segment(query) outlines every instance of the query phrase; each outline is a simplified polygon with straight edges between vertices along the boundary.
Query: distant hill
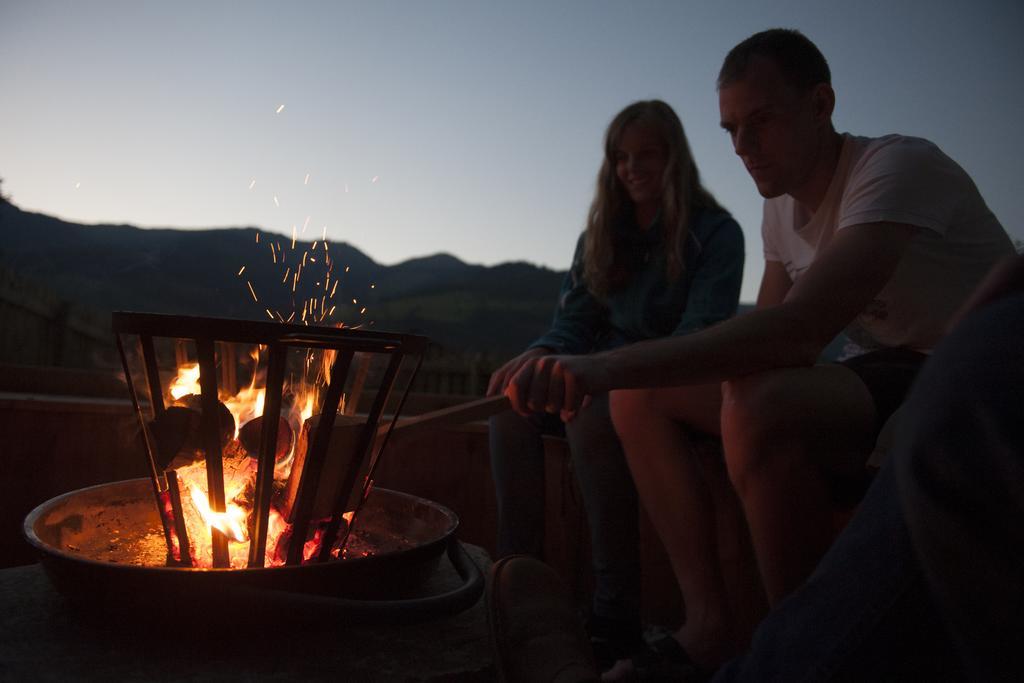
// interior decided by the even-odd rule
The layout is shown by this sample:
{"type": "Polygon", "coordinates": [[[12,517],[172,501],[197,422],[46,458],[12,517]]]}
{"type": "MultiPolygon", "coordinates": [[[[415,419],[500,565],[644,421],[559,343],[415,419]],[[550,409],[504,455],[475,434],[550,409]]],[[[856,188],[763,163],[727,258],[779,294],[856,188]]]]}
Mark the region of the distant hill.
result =
{"type": "Polygon", "coordinates": [[[82,225],[19,209],[11,203],[0,202],[0,263],[75,304],[101,312],[124,310],[258,319],[270,316],[300,319],[305,305],[307,319],[318,319],[334,306],[331,320],[429,336],[442,347],[455,351],[486,351],[502,357],[516,353],[548,327],[563,273],[525,263],[507,263],[491,267],[467,264],[448,254],[436,254],[384,267],[348,243],[314,243],[315,234],[295,241],[253,228],[196,230],[142,229],[127,225],[82,225]],[[296,283],[295,274],[301,264],[301,276],[296,283]]]}

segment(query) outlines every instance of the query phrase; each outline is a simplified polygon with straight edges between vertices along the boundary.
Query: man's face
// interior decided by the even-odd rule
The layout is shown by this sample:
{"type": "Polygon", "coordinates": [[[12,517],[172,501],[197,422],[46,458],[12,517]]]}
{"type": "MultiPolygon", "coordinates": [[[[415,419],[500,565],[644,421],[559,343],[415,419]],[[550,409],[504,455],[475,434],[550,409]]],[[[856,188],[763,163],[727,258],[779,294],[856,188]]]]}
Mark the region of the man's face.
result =
{"type": "Polygon", "coordinates": [[[811,93],[801,93],[785,81],[772,59],[758,58],[753,61],[742,79],[721,88],[719,94],[721,125],[730,135],[736,153],[740,157],[763,197],[769,198],[796,192],[807,183],[816,158],[820,125],[815,117],[811,93]]]}

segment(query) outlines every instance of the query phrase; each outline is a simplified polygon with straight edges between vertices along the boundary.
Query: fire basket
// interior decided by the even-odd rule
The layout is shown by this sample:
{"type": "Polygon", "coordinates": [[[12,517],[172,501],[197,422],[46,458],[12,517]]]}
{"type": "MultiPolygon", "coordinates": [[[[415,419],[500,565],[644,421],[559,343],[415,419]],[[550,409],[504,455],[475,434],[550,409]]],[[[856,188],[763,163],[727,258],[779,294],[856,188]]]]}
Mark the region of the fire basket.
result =
{"type": "Polygon", "coordinates": [[[427,340],[421,336],[248,321],[115,312],[113,327],[133,406],[139,420],[149,478],[102,485],[66,494],[38,506],[25,521],[26,538],[37,548],[55,585],[77,602],[100,602],[107,608],[145,596],[171,610],[200,608],[228,601],[296,614],[355,615],[361,618],[424,618],[461,611],[475,603],[483,589],[482,576],[453,535],[459,522],[453,512],[433,502],[373,486],[373,476],[403,406],[411,380],[397,397],[390,397],[405,359],[418,371],[427,340]],[[235,347],[255,348],[253,375],[266,374],[262,408],[254,410],[244,425],[222,403],[221,383],[230,384],[235,372],[235,347]],[[176,397],[170,406],[158,361],[160,340],[179,343],[176,353],[182,361],[181,340],[194,344],[199,393],[176,397]],[[320,412],[297,423],[284,417],[285,405],[295,405],[294,381],[286,385],[285,376],[296,357],[303,368],[318,367],[317,379],[308,384],[309,404],[319,403],[320,412]],[[408,598],[410,590],[429,576],[445,550],[464,584],[454,592],[429,598],[408,598]],[[148,395],[149,420],[136,387],[125,338],[136,337],[148,395]],[[339,416],[347,380],[349,388],[369,395],[366,415],[356,415],[353,403],[339,416]],[[382,358],[384,367],[371,392],[366,371],[372,358],[382,358]],[[186,503],[180,479],[192,476],[191,499],[186,503]],[[235,486],[230,498],[225,489],[226,472],[235,486]],[[250,506],[247,514],[233,505],[243,499],[250,506]],[[391,399],[390,417],[380,424],[391,399]]]}

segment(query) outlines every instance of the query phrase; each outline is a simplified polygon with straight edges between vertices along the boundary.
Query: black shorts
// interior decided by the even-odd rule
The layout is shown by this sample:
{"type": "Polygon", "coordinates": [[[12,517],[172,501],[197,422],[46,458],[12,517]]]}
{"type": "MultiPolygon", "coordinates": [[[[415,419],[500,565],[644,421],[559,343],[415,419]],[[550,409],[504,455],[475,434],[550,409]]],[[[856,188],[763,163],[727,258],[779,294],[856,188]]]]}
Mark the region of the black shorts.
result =
{"type": "MultiPolygon", "coordinates": [[[[902,404],[921,366],[928,357],[926,354],[903,348],[891,348],[873,351],[837,363],[850,369],[859,377],[870,393],[876,409],[876,417],[873,440],[877,438],[887,420],[902,404]]],[[[832,475],[827,479],[833,501],[845,508],[851,508],[859,502],[873,479],[876,468],[866,466],[863,472],[850,476],[832,475]]]]}
{"type": "Polygon", "coordinates": [[[905,348],[889,348],[872,351],[837,363],[853,371],[862,381],[872,397],[876,411],[875,433],[876,437],[887,420],[903,402],[921,366],[928,357],[926,354],[905,348]]]}

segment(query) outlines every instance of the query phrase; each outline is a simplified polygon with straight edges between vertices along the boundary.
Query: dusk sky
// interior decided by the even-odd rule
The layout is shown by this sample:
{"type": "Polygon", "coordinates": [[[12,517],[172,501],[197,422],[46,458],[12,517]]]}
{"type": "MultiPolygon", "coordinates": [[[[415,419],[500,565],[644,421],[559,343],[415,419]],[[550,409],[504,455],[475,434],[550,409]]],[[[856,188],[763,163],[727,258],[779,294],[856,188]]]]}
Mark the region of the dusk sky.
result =
{"type": "Polygon", "coordinates": [[[836,128],[866,136],[896,132],[930,138],[967,170],[1011,236],[1024,239],[1024,192],[1019,186],[1024,151],[1024,4],[1015,0],[842,2],[827,0],[687,2],[468,2],[196,2],[0,0],[0,172],[4,190],[19,207],[82,222],[182,228],[254,226],[290,235],[294,225],[311,239],[326,227],[329,240],[350,242],[383,264],[443,251],[475,264],[522,260],[566,269],[593,192],[604,130],[616,111],[635,99],[663,98],[680,114],[706,185],[741,223],[748,242],[743,300],[753,300],[762,270],[759,196],[719,125],[715,77],[727,49],[755,31],[774,26],[797,27],[818,44],[830,62],[837,95],[836,128]]]}

